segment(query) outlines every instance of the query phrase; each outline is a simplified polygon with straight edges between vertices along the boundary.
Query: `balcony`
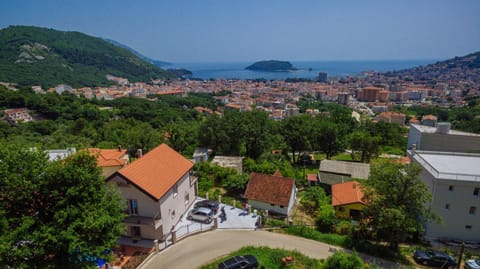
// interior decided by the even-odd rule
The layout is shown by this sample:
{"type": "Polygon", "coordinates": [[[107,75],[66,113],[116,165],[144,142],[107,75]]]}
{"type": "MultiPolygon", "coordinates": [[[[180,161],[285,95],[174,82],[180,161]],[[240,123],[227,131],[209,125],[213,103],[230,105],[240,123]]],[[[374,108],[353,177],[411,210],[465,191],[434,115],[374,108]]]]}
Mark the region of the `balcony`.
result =
{"type": "Polygon", "coordinates": [[[124,222],[126,225],[139,226],[154,226],[156,230],[157,229],[161,226],[161,217],[159,212],[158,212],[155,217],[142,216],[136,215],[129,215],[126,219],[125,217],[124,222]]]}

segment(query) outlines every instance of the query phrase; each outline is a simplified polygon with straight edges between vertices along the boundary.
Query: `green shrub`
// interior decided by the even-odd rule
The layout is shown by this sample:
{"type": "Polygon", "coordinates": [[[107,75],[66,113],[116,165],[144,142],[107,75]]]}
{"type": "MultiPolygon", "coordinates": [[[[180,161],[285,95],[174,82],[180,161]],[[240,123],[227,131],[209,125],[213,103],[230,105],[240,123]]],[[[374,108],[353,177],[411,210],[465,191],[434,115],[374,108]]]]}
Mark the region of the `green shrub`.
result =
{"type": "Polygon", "coordinates": [[[335,225],[335,233],[343,235],[350,235],[352,231],[352,225],[351,221],[345,220],[343,220],[341,221],[335,225]]]}
{"type": "Polygon", "coordinates": [[[356,253],[350,254],[346,253],[342,251],[338,251],[333,255],[328,258],[327,259],[325,263],[323,268],[326,269],[363,269],[364,265],[362,259],[356,253]]]}
{"type": "Polygon", "coordinates": [[[301,226],[292,226],[283,230],[288,234],[294,235],[298,236],[318,241],[333,245],[345,247],[347,246],[348,240],[347,242],[348,237],[344,235],[333,234],[329,233],[322,233],[312,228],[301,226]]]}
{"type": "Polygon", "coordinates": [[[330,204],[323,204],[325,205],[321,205],[319,210],[318,215],[316,222],[318,230],[322,232],[331,232],[332,228],[336,221],[335,216],[335,211],[332,205],[330,204]]]}

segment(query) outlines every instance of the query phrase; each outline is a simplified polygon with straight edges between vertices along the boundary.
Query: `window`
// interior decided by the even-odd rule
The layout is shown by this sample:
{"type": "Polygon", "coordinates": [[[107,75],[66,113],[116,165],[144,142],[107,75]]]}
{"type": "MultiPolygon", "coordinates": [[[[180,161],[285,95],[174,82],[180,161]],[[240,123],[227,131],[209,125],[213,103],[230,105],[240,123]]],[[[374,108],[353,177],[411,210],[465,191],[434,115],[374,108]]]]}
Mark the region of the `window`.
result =
{"type": "Polygon", "coordinates": [[[188,204],[189,202],[189,193],[186,193],[185,196],[185,204],[188,204]]]}
{"type": "Polygon", "coordinates": [[[173,186],[173,197],[176,197],[178,194],[178,188],[176,184],[173,186]]]}
{"type": "Polygon", "coordinates": [[[284,206],[280,206],[280,208],[284,208],[284,206]]]}
{"type": "Polygon", "coordinates": [[[339,211],[342,212],[346,211],[345,210],[345,208],[341,206],[340,208],[339,206],[339,211]]]}
{"type": "Polygon", "coordinates": [[[480,188],[475,188],[473,194],[475,196],[479,196],[480,190],[480,188]]]}
{"type": "Polygon", "coordinates": [[[465,228],[468,229],[472,229],[472,226],[470,225],[466,225],[465,228]]]}
{"type": "Polygon", "coordinates": [[[472,215],[474,215],[476,211],[476,207],[475,206],[471,206],[469,210],[469,214],[472,215]]]}
{"type": "Polygon", "coordinates": [[[131,199],[127,201],[128,210],[128,214],[131,215],[137,215],[138,213],[138,207],[137,200],[133,199],[131,199]]]}
{"type": "Polygon", "coordinates": [[[450,209],[450,204],[446,203],[448,204],[445,204],[445,209],[448,210],[450,209]]]}
{"type": "Polygon", "coordinates": [[[454,190],[454,186],[452,185],[449,186],[449,191],[453,191],[454,190]]]}

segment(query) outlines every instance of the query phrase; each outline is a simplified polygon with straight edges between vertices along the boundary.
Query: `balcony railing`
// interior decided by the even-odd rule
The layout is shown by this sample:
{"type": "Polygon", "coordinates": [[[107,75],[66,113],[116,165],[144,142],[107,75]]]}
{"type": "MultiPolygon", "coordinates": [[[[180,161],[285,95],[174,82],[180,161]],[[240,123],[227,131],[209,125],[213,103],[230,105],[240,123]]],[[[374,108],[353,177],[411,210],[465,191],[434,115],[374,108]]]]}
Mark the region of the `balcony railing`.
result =
{"type": "Polygon", "coordinates": [[[134,215],[130,215],[126,218],[124,219],[124,223],[128,225],[128,224],[133,225],[152,226],[154,226],[156,230],[157,229],[161,226],[161,216],[159,211],[154,217],[144,216],[134,215]]]}

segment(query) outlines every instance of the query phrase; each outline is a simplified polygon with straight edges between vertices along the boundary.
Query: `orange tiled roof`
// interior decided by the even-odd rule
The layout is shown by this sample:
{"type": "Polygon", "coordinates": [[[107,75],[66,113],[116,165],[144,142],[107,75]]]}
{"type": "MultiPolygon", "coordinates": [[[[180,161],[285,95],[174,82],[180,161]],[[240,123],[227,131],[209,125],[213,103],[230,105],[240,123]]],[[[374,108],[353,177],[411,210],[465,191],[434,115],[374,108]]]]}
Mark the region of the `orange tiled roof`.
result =
{"type": "Polygon", "coordinates": [[[98,166],[101,167],[117,166],[121,166],[125,165],[128,161],[128,158],[124,159],[125,155],[127,154],[127,150],[109,149],[91,148],[87,149],[90,154],[97,157],[98,166]]]}
{"type": "Polygon", "coordinates": [[[419,120],[415,118],[411,118],[409,121],[409,123],[419,123],[419,120]]]}
{"type": "Polygon", "coordinates": [[[437,119],[437,117],[433,115],[429,114],[430,115],[424,115],[422,118],[422,120],[429,120],[436,121],[437,119]]]}
{"type": "Polygon", "coordinates": [[[356,181],[348,181],[350,182],[341,183],[332,185],[332,206],[345,205],[355,203],[360,203],[365,204],[362,200],[364,195],[363,191],[362,191],[360,183],[356,181]]]}
{"type": "Polygon", "coordinates": [[[165,144],[163,143],[129,165],[116,172],[133,183],[152,197],[158,200],[167,192],[193,167],[193,163],[165,144]]]}
{"type": "Polygon", "coordinates": [[[250,200],[254,200],[263,202],[273,204],[284,206],[288,206],[290,199],[292,191],[294,190],[295,183],[294,179],[277,176],[257,173],[251,173],[250,178],[245,193],[244,197],[250,200]]]}

